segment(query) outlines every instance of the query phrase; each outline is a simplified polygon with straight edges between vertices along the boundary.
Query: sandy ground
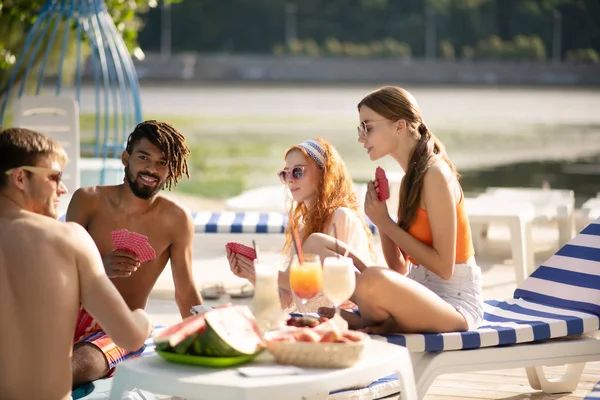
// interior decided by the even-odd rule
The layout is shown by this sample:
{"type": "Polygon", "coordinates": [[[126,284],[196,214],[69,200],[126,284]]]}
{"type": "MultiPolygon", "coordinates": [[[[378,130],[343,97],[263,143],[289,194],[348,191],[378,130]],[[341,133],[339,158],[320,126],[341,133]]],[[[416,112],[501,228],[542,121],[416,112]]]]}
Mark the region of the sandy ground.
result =
{"type": "MultiPolygon", "coordinates": [[[[142,106],[146,115],[188,115],[218,118],[232,116],[269,117],[282,117],[281,123],[287,123],[285,118],[299,117],[346,120],[355,126],[357,117],[356,106],[360,99],[376,87],[363,85],[353,86],[300,85],[295,86],[255,85],[214,85],[162,86],[143,84],[141,88],[142,106]]],[[[450,123],[462,129],[477,129],[481,126],[497,125],[509,130],[514,123],[565,124],[600,124],[600,114],[596,112],[600,107],[600,94],[597,90],[582,88],[571,89],[479,87],[413,87],[407,87],[418,101],[427,124],[433,127],[450,123]]],[[[81,112],[88,113],[93,112],[95,103],[93,88],[87,87],[82,92],[81,112]]],[[[221,120],[219,125],[227,125],[227,120],[221,120]]]]}

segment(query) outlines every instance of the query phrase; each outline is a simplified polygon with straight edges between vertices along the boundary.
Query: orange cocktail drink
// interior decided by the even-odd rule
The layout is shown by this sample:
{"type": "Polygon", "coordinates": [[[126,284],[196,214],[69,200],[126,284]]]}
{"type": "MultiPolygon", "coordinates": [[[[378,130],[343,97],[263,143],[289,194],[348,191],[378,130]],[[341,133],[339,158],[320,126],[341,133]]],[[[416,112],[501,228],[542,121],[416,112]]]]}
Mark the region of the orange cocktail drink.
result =
{"type": "Polygon", "coordinates": [[[296,258],[290,268],[290,285],[293,292],[306,303],[306,300],[314,297],[320,292],[322,285],[322,269],[320,260],[318,255],[306,254],[305,253],[302,265],[296,258]]]}

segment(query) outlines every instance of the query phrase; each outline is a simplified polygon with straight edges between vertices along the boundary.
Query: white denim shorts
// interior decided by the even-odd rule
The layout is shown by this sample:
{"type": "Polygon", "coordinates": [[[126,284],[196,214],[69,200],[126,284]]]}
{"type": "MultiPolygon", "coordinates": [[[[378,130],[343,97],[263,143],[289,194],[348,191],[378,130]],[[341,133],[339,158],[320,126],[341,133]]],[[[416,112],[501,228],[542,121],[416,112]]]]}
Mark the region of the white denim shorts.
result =
{"type": "Polygon", "coordinates": [[[445,280],[421,265],[412,265],[408,277],[428,288],[445,301],[455,307],[465,318],[467,322],[469,330],[473,330],[480,326],[483,320],[483,306],[482,283],[481,269],[475,262],[474,256],[462,264],[455,264],[453,276],[448,280],[445,280]]]}

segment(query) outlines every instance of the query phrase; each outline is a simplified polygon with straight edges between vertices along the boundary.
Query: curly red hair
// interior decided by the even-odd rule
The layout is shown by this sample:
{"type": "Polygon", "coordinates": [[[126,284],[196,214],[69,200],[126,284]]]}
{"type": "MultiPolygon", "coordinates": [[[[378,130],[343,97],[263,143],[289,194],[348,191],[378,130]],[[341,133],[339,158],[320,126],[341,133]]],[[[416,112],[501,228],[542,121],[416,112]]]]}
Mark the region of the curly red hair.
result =
{"type": "Polygon", "coordinates": [[[352,180],[347,170],[344,162],[335,148],[325,140],[321,138],[316,138],[324,151],[324,165],[322,169],[305,150],[297,145],[290,148],[285,152],[284,160],[292,151],[299,151],[304,155],[308,163],[314,164],[320,172],[319,182],[317,186],[316,199],[312,208],[308,209],[304,202],[292,203],[288,215],[288,223],[285,233],[284,253],[290,254],[293,239],[292,232],[299,228],[300,220],[304,223],[303,229],[299,233],[302,244],[313,233],[324,233],[325,228],[330,221],[334,212],[340,207],[345,207],[353,211],[361,220],[367,236],[371,237],[371,232],[364,221],[359,212],[359,205],[352,184],[352,180]]]}

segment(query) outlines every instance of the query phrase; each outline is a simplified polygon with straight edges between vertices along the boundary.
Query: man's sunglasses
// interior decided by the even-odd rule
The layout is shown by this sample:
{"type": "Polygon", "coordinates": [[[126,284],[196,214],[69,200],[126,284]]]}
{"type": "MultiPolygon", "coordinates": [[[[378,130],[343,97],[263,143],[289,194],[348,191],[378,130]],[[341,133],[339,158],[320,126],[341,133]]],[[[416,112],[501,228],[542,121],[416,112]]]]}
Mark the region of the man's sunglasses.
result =
{"type": "Polygon", "coordinates": [[[281,170],[278,174],[280,181],[284,184],[286,184],[289,180],[293,179],[294,180],[299,180],[303,178],[305,174],[305,167],[303,166],[298,166],[294,167],[290,170],[281,170]]]}
{"type": "Polygon", "coordinates": [[[10,169],[5,172],[6,176],[12,174],[16,169],[20,168],[26,171],[37,174],[48,174],[49,179],[54,180],[58,186],[62,179],[62,171],[50,168],[30,166],[21,166],[19,167],[10,169]]]}

